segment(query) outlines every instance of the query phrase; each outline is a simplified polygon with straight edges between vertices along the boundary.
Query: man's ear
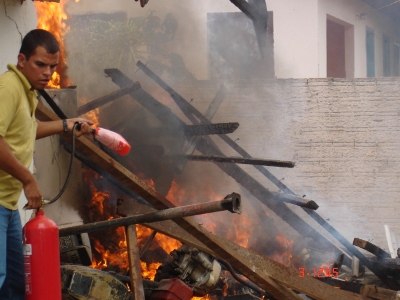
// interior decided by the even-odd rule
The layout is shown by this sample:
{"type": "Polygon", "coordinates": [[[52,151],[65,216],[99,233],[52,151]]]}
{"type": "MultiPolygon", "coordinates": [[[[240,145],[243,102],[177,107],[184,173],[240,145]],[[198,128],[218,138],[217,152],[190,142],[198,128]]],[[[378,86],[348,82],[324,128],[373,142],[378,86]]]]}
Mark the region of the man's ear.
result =
{"type": "Polygon", "coordinates": [[[26,61],[26,56],[24,54],[20,53],[19,52],[18,57],[17,67],[19,70],[24,68],[26,61]]]}

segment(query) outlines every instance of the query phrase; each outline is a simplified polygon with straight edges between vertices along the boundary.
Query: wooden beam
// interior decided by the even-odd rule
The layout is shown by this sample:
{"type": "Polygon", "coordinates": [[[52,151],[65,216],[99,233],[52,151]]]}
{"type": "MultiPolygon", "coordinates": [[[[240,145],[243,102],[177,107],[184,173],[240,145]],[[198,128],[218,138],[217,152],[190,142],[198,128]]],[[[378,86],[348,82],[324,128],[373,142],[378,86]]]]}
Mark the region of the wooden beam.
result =
{"type": "Polygon", "coordinates": [[[140,253],[137,240],[136,225],[130,225],[125,227],[126,233],[127,246],[128,254],[129,267],[130,267],[129,271],[132,292],[133,300],[145,300],[145,294],[143,285],[143,281],[141,273],[140,257],[139,253],[140,253]]]}
{"type": "Polygon", "coordinates": [[[77,111],[78,115],[81,115],[108,103],[117,99],[141,87],[139,83],[135,82],[109,94],[96,99],[79,107],[77,111]]]}
{"type": "Polygon", "coordinates": [[[387,300],[395,300],[400,298],[400,292],[376,286],[377,285],[371,285],[363,284],[359,282],[356,282],[341,280],[329,277],[324,278],[319,279],[328,284],[339,288],[357,293],[370,299],[387,300]]]}
{"type": "Polygon", "coordinates": [[[365,240],[358,238],[354,238],[353,243],[353,245],[357,246],[373,254],[379,259],[391,258],[391,255],[379,247],[365,240]]]}

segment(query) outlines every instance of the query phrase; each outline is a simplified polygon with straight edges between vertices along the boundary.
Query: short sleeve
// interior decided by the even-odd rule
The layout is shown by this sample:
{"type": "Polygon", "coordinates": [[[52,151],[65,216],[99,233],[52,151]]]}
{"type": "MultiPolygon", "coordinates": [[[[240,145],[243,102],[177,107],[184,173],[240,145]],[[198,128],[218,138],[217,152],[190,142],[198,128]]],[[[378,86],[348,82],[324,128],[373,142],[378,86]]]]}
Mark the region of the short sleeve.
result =
{"type": "Polygon", "coordinates": [[[18,86],[18,82],[12,77],[16,75],[9,75],[6,73],[0,76],[0,135],[4,137],[6,135],[8,128],[12,121],[15,115],[19,105],[20,99],[20,90],[18,86]]]}

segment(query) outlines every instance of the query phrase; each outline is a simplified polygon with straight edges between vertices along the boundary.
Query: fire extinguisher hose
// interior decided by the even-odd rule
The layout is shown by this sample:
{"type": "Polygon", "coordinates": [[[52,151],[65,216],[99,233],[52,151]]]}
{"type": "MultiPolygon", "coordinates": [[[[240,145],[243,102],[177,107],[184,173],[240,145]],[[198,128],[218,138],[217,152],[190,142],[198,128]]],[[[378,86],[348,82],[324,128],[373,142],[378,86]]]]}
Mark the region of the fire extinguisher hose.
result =
{"type": "MultiPolygon", "coordinates": [[[[76,137],[75,134],[75,130],[79,128],[81,124],[77,122],[76,122],[73,127],[72,132],[72,143],[71,156],[68,169],[67,176],[63,185],[63,186],[58,194],[51,200],[47,201],[42,199],[42,206],[45,205],[53,203],[59,199],[65,191],[66,188],[69,182],[72,168],[73,159],[75,155],[75,141],[76,137]]],[[[27,204],[22,208],[25,210],[27,209],[27,204]]]]}
{"type": "Polygon", "coordinates": [[[75,155],[75,138],[76,140],[75,130],[80,128],[81,124],[77,122],[76,122],[73,127],[72,132],[72,143],[71,155],[68,169],[67,176],[63,185],[63,186],[59,192],[52,200],[48,201],[41,201],[45,203],[42,204],[49,204],[53,203],[59,199],[65,191],[70,179],[72,168],[73,159],[75,155]]]}

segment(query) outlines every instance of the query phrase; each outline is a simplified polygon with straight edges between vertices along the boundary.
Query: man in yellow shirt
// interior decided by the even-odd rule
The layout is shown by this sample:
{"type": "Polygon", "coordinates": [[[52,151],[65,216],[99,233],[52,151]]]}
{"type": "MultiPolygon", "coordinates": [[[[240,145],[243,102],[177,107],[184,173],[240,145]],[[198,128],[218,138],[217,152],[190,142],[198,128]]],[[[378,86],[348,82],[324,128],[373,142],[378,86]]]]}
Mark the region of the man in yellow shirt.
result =
{"type": "Polygon", "coordinates": [[[35,110],[38,102],[35,89],[44,89],[50,80],[59,60],[59,44],[52,34],[44,30],[37,29],[31,31],[24,37],[18,57],[17,65],[8,65],[8,71],[0,76],[0,300],[14,300],[25,299],[22,242],[22,231],[17,202],[22,191],[25,195],[28,209],[38,209],[41,205],[42,195],[34,177],[28,168],[32,160],[35,140],[55,134],[71,130],[76,122],[81,122],[82,124],[79,134],[91,132],[91,122],[81,118],[44,122],[40,122],[35,119],[35,110]]]}

